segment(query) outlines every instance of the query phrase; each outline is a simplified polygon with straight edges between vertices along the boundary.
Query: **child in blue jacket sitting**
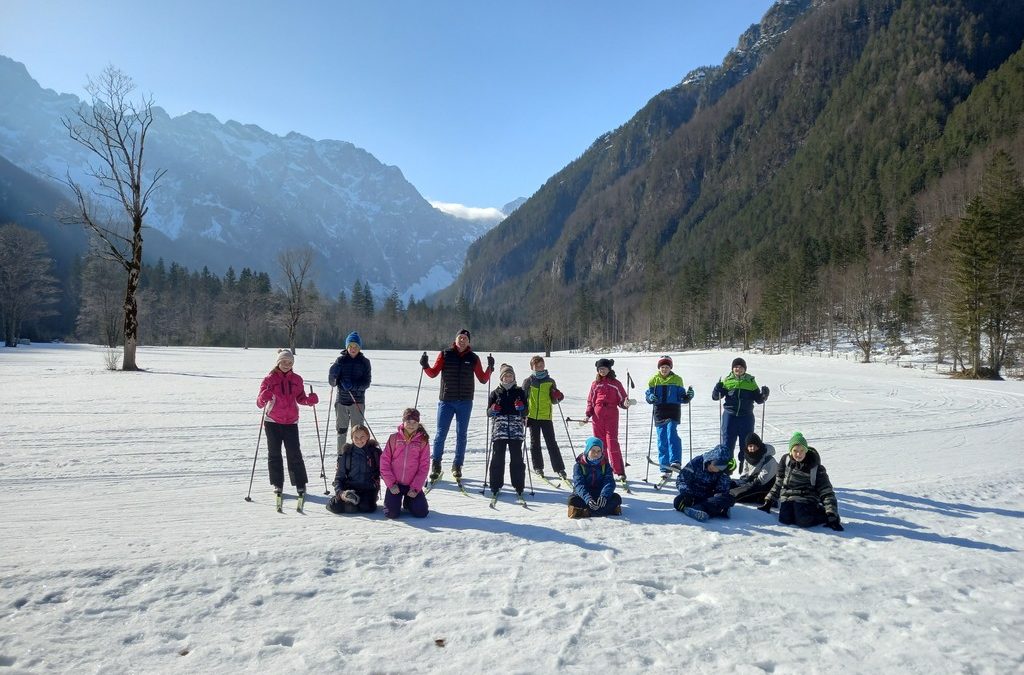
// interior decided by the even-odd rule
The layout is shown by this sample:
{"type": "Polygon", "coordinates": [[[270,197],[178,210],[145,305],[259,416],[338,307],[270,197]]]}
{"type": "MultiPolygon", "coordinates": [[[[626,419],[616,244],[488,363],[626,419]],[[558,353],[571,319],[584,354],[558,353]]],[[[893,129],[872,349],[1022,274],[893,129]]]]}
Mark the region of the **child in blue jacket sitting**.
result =
{"type": "Polygon", "coordinates": [[[731,482],[729,476],[732,462],[730,450],[724,444],[718,444],[715,448],[695,457],[687,463],[678,476],[676,485],[678,494],[674,501],[674,507],[688,516],[702,522],[713,516],[728,518],[728,511],[735,503],[735,499],[730,493],[731,482]]]}
{"type": "Polygon", "coordinates": [[[573,476],[573,492],[568,501],[568,517],[573,518],[581,518],[594,516],[621,515],[621,496],[615,493],[615,481],[612,469],[605,455],[603,443],[599,438],[589,437],[585,445],[585,451],[576,458],[573,476]]]}

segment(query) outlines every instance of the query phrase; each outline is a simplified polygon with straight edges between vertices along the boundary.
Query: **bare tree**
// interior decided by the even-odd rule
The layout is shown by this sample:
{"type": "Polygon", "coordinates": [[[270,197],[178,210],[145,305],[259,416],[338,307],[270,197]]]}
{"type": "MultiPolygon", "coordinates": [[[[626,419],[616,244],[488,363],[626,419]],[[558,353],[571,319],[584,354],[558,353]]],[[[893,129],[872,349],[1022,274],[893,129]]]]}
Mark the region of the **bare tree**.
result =
{"type": "Polygon", "coordinates": [[[285,291],[285,313],[284,320],[288,336],[288,346],[295,352],[295,336],[297,327],[308,311],[310,294],[306,286],[306,280],[310,275],[312,268],[314,252],[308,245],[301,248],[284,250],[278,255],[277,262],[285,278],[286,285],[285,291]]]}
{"type": "Polygon", "coordinates": [[[879,336],[879,331],[888,297],[887,260],[879,251],[871,254],[868,260],[851,265],[843,274],[841,278],[844,294],[844,321],[853,334],[854,343],[861,349],[864,363],[870,363],[872,351],[879,336]]]}
{"type": "Polygon", "coordinates": [[[6,346],[17,347],[17,338],[24,322],[54,314],[51,306],[56,300],[58,293],[56,281],[50,272],[52,264],[45,241],[40,234],[14,224],[0,225],[0,321],[6,346]]]}
{"type": "Polygon", "coordinates": [[[91,106],[83,104],[73,116],[61,119],[71,138],[95,155],[88,175],[96,181],[96,186],[90,189],[73,179],[69,172],[65,181],[75,196],[76,211],[61,218],[65,222],[79,224],[96,235],[106,246],[105,255],[120,265],[127,274],[124,302],[124,343],[122,370],[137,370],[138,318],[137,292],[141,275],[143,243],[142,230],[149,200],[165,170],[161,169],[146,175],[143,162],[146,138],[153,120],[153,98],[145,95],[136,102],[128,99],[136,87],[129,76],[113,66],[107,66],[96,81],[89,79],[86,89],[91,98],[91,106]],[[127,217],[127,228],[120,224],[120,219],[109,219],[94,205],[92,195],[113,205],[127,217]]]}

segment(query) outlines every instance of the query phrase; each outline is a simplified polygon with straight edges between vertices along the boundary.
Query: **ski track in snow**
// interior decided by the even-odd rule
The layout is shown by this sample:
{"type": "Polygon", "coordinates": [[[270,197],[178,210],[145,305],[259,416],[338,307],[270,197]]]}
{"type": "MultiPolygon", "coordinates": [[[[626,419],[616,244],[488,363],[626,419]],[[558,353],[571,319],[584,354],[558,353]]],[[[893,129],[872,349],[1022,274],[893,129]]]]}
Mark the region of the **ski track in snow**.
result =
{"type": "MultiPolygon", "coordinates": [[[[0,350],[0,405],[6,413],[0,444],[0,590],[0,672],[229,672],[274,670],[588,672],[595,670],[758,673],[857,672],[1009,673],[1024,670],[1024,484],[1018,439],[1024,435],[1024,383],[961,382],[914,370],[799,357],[746,355],[753,374],[773,391],[755,427],[781,453],[797,428],[820,450],[838,495],[846,532],[786,527],[750,506],[736,506],[729,520],[692,521],[671,509],[672,488],[659,492],[643,482],[651,409],[643,404],[630,411],[629,442],[633,496],[625,496],[622,518],[567,520],[567,492],[536,481],[526,510],[505,494],[493,511],[480,491],[484,474],[484,418],[473,415],[465,471],[469,499],[443,481],[429,495],[431,514],[423,520],[333,515],[326,511],[313,415],[303,407],[300,428],[310,482],[305,514],[296,513],[293,488],[281,515],[273,511],[262,442],[250,503],[244,502],[260,419],[253,402],[260,379],[273,362],[273,350],[142,348],[138,356],[147,373],[113,373],[103,370],[103,348],[65,345],[0,350]]],[[[732,352],[694,352],[676,356],[676,369],[698,394],[681,427],[684,460],[716,443],[719,406],[710,400],[711,385],[728,370],[732,352]]],[[[373,352],[374,384],[368,394],[370,423],[381,442],[415,398],[419,352],[373,352]]],[[[582,413],[595,357],[556,353],[547,363],[565,394],[564,414],[582,413]]],[[[300,349],[296,368],[327,401],[326,372],[337,352],[300,349]]],[[[646,383],[657,355],[615,355],[617,373],[646,383]]],[[[419,404],[431,434],[438,381],[424,378],[419,404]]],[[[523,378],[529,354],[497,354],[523,378]]],[[[564,459],[571,460],[564,427],[555,425],[564,459]]],[[[590,430],[569,425],[577,450],[590,430]]],[[[327,439],[327,481],[333,473],[333,436],[327,439]]],[[[317,409],[323,442],[326,403],[317,409]]],[[[454,429],[444,459],[450,463],[454,429]]]]}

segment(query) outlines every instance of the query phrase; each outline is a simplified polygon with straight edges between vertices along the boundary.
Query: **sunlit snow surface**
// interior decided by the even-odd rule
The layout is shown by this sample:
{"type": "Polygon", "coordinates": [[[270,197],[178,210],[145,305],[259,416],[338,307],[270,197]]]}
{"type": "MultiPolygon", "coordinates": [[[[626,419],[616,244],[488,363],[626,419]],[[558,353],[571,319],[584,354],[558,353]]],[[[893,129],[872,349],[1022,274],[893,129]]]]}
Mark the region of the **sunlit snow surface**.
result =
{"type": "MultiPolygon", "coordinates": [[[[250,503],[245,502],[260,420],[254,401],[259,381],[274,362],[272,350],[141,348],[138,359],[144,373],[108,372],[100,347],[63,345],[0,350],[0,589],[0,672],[446,671],[451,672],[831,672],[1012,673],[1024,668],[1024,460],[1024,382],[955,382],[932,372],[809,357],[746,355],[751,374],[773,391],[765,409],[765,439],[781,449],[797,429],[819,450],[837,491],[846,532],[789,528],[750,506],[736,506],[730,519],[700,524],[671,509],[672,490],[657,492],[644,482],[651,417],[641,394],[658,355],[613,355],[620,378],[632,374],[641,403],[630,412],[628,449],[634,496],[626,496],[622,518],[567,520],[564,491],[534,482],[527,510],[505,495],[495,511],[480,493],[484,471],[483,389],[479,388],[465,470],[470,498],[443,482],[429,495],[431,513],[424,521],[327,513],[313,411],[303,407],[300,428],[311,485],[304,515],[287,499],[283,515],[274,512],[262,443],[250,503]]],[[[417,395],[419,352],[383,352],[366,345],[375,381],[368,393],[370,426],[382,442],[417,395]]],[[[709,392],[735,355],[731,351],[676,354],[675,369],[698,393],[681,427],[685,460],[689,454],[688,414],[695,454],[715,443],[719,411],[709,392]]],[[[557,353],[547,363],[566,396],[564,414],[582,417],[595,356],[557,353]]],[[[299,350],[295,369],[319,391],[319,433],[326,434],[329,366],[338,352],[299,350]]],[[[434,432],[438,381],[424,378],[418,401],[428,430],[434,432]]],[[[520,380],[527,375],[529,354],[496,354],[513,365],[520,380]]],[[[560,420],[557,431],[567,464],[572,455],[560,420]]],[[[589,430],[569,425],[577,451],[589,430]]],[[[454,431],[443,464],[451,463],[454,431]]]]}

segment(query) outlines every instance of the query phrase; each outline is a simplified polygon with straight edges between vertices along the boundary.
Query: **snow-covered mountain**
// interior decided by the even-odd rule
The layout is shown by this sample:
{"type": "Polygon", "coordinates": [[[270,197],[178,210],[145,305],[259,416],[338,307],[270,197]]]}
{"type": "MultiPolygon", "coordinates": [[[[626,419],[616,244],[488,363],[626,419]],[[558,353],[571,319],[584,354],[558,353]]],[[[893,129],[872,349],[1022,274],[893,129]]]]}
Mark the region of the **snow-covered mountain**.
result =
{"type": "MultiPolygon", "coordinates": [[[[317,252],[317,281],[327,293],[350,287],[355,279],[368,280],[380,294],[396,287],[400,293],[421,297],[449,284],[460,271],[468,245],[495,224],[486,220],[459,219],[432,207],[394,166],[385,165],[368,152],[345,141],[315,140],[294,132],[282,138],[256,126],[230,121],[222,123],[212,115],[193,112],[173,118],[157,107],[147,146],[146,165],[168,170],[154,198],[146,223],[171,238],[190,258],[178,261],[193,268],[205,265],[222,272],[228,265],[256,267],[275,274],[278,251],[308,244],[317,252]]],[[[0,155],[29,173],[57,180],[69,174],[84,182],[90,159],[85,150],[71,140],[60,121],[81,106],[79,98],[40,87],[22,64],[0,55],[0,155]]]]}

